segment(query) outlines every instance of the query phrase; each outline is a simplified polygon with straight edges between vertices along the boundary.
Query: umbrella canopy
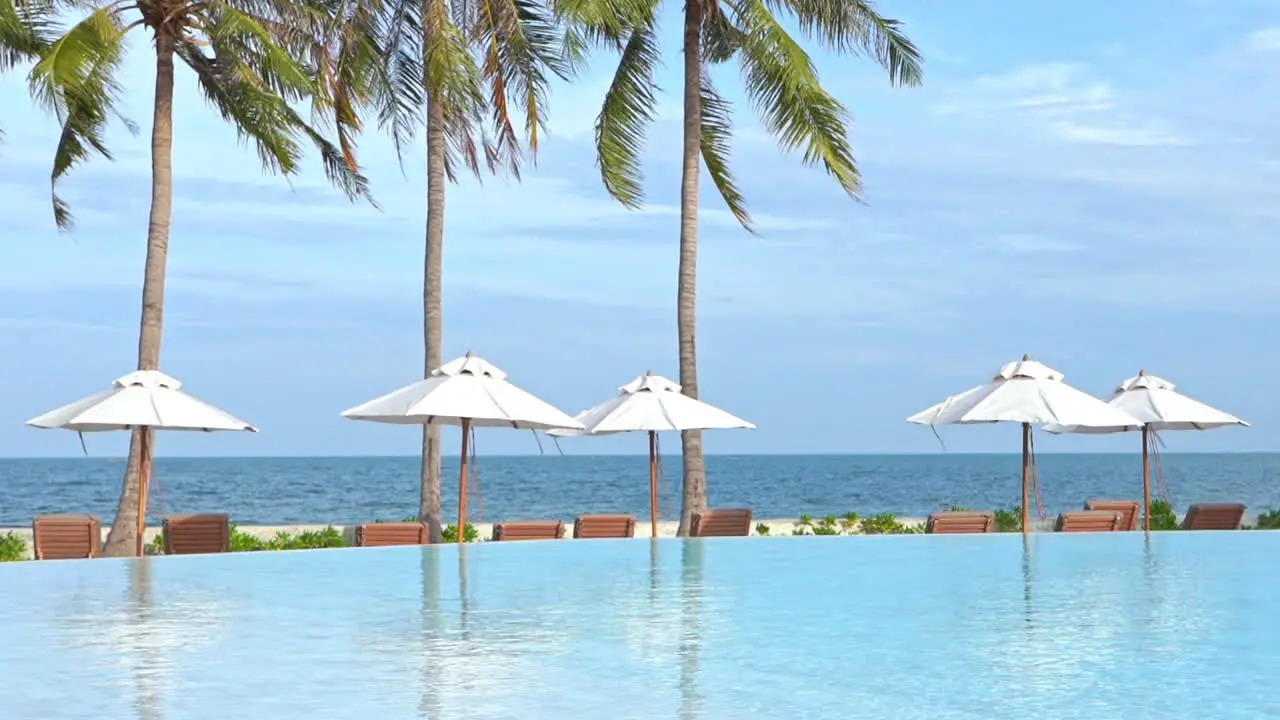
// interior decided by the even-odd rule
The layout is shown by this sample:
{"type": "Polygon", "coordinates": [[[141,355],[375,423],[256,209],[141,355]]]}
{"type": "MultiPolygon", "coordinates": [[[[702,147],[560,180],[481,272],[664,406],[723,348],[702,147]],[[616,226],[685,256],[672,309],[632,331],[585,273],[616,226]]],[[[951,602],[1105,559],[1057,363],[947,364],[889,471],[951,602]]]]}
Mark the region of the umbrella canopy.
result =
{"type": "Polygon", "coordinates": [[[708,404],[682,394],[680,385],[664,377],[650,373],[639,377],[620,387],[618,395],[599,405],[578,414],[573,418],[584,426],[584,430],[552,430],[549,434],[557,436],[602,435],[636,431],[651,432],[709,429],[756,428],[753,424],[708,404]]]}
{"type": "Polygon", "coordinates": [[[82,432],[129,430],[145,427],[157,429],[195,431],[258,431],[253,426],[181,391],[179,381],[159,371],[145,370],[130,373],[116,380],[109,390],[77,401],[27,421],[27,425],[47,429],[64,429],[82,432]]]}
{"type": "Polygon", "coordinates": [[[1056,423],[1089,427],[1106,427],[1137,423],[1134,418],[1086,393],[1065,384],[1063,374],[1025,356],[1021,361],[1010,362],[1002,367],[989,382],[947,399],[908,418],[908,422],[929,425],[1010,422],[1035,424],[1056,423]]]}
{"type": "Polygon", "coordinates": [[[1060,423],[1046,425],[1045,430],[1052,433],[1072,433],[1101,434],[1140,431],[1144,426],[1157,432],[1169,430],[1203,430],[1229,426],[1248,426],[1247,422],[1177,392],[1173,383],[1159,377],[1146,374],[1145,370],[1119,384],[1107,404],[1134,418],[1135,422],[1126,425],[1096,426],[1083,426],[1060,423]]]}
{"type": "Polygon", "coordinates": [[[468,427],[499,427],[521,429],[548,430],[557,428],[583,430],[583,425],[558,409],[510,383],[505,372],[483,359],[469,354],[449,362],[432,372],[430,377],[345,411],[341,415],[351,419],[403,425],[463,425],[465,420],[468,427]]]}

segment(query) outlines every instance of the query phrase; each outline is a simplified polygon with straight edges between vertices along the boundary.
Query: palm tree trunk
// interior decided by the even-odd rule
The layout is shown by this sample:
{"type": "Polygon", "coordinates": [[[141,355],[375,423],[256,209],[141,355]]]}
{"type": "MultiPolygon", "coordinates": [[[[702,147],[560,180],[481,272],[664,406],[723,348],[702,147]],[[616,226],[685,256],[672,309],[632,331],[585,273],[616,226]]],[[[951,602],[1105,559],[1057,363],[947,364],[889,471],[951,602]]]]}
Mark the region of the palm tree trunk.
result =
{"type": "MultiPolygon", "coordinates": [[[[151,145],[152,167],[152,194],[142,296],[142,305],[137,366],[140,371],[158,369],[162,335],[163,309],[172,202],[172,119],[174,76],[174,39],[161,29],[156,36],[156,72],[151,145]]],[[[136,552],[140,470],[144,460],[141,456],[142,433],[150,431],[153,435],[146,444],[148,454],[154,449],[154,431],[135,429],[131,440],[129,456],[117,512],[103,552],[107,556],[131,556],[136,552]]]]}
{"type": "MultiPolygon", "coordinates": [[[[700,98],[701,60],[700,35],[702,9],[698,0],[686,0],[684,23],[683,163],[682,170],[680,255],[678,272],[677,313],[680,382],[685,395],[698,398],[696,350],[696,275],[701,131],[701,109],[700,98]]],[[[682,435],[683,473],[683,500],[678,535],[687,535],[693,513],[707,508],[706,480],[701,431],[684,431],[682,435]]]]}
{"type": "MultiPolygon", "coordinates": [[[[442,335],[443,329],[442,284],[445,201],[445,146],[443,106],[428,96],[427,105],[427,204],[423,297],[424,321],[424,377],[442,364],[442,335]]],[[[430,543],[442,542],[442,519],[440,490],[441,462],[440,429],[438,425],[424,426],[423,435],[419,518],[428,524],[430,543]]]]}

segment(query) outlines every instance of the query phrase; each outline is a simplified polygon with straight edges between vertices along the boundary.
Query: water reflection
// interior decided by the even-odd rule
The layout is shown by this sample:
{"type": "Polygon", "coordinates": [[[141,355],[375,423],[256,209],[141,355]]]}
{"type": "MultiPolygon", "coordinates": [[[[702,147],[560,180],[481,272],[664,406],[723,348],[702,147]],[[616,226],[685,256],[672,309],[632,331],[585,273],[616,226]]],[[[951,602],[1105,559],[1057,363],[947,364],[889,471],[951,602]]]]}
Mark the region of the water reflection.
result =
{"type": "Polygon", "coordinates": [[[420,643],[416,654],[421,661],[421,695],[419,705],[419,715],[423,718],[437,718],[441,716],[443,704],[439,689],[442,681],[439,662],[431,654],[432,639],[440,636],[442,632],[442,615],[440,605],[440,553],[429,550],[422,552],[420,561],[421,577],[420,583],[421,601],[420,617],[421,621],[420,643]]]}
{"type": "Polygon", "coordinates": [[[127,582],[122,605],[82,596],[77,596],[63,614],[65,621],[57,626],[72,652],[88,651],[102,660],[103,664],[124,670],[133,688],[132,708],[138,720],[160,720],[164,715],[165,697],[181,690],[182,684],[175,677],[183,664],[181,656],[215,641],[228,615],[226,606],[220,597],[174,588],[172,596],[157,599],[154,559],[145,556],[127,561],[127,582]]]}
{"type": "Polygon", "coordinates": [[[704,567],[706,544],[703,540],[686,540],[681,542],[681,604],[682,630],[678,654],[680,677],[679,681],[680,701],[679,717],[683,720],[695,720],[702,717],[703,697],[700,686],[701,657],[701,620],[704,583],[704,567]]]}

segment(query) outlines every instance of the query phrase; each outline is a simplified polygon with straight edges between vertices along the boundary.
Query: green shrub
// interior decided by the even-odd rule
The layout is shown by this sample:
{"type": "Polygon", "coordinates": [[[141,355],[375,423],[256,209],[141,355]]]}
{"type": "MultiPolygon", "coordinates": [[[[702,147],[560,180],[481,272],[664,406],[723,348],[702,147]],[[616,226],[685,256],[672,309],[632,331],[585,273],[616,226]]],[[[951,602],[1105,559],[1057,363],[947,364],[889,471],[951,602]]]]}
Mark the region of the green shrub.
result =
{"type": "Polygon", "coordinates": [[[797,522],[794,524],[792,534],[794,536],[812,535],[814,520],[812,516],[807,514],[802,514],[797,522]]]}
{"type": "Polygon", "coordinates": [[[770,526],[765,523],[756,523],[755,530],[758,536],[768,536],[770,533],[770,526]]]}
{"type": "MultiPolygon", "coordinates": [[[[322,530],[303,531],[296,533],[280,531],[273,537],[265,540],[251,534],[239,530],[236,526],[231,525],[230,544],[231,552],[248,552],[332,548],[349,547],[342,532],[330,525],[322,530]]],[[[164,536],[161,532],[147,547],[149,554],[164,554],[164,536]]]]}
{"type": "Polygon", "coordinates": [[[23,538],[11,532],[0,536],[0,562],[8,562],[19,561],[25,559],[27,544],[23,538]]]}
{"type": "Polygon", "coordinates": [[[1022,532],[1023,528],[1022,517],[1022,510],[1021,506],[1016,506],[1011,509],[998,509],[994,511],[996,531],[1006,533],[1013,533],[1022,532]]]}
{"type": "Polygon", "coordinates": [[[1273,508],[1261,513],[1257,516],[1255,529],[1273,530],[1280,529],[1280,509],[1273,508]]]}
{"type": "MultiPolygon", "coordinates": [[[[458,539],[457,526],[454,524],[448,524],[441,529],[443,543],[457,543],[458,539]]],[[[479,530],[473,525],[468,523],[465,527],[465,542],[469,543],[476,542],[479,538],[479,530]]]]}
{"type": "Polygon", "coordinates": [[[881,514],[865,518],[861,523],[861,529],[864,534],[916,534],[922,532],[922,528],[906,525],[901,522],[891,513],[881,513],[881,514]]]}
{"type": "Polygon", "coordinates": [[[1181,527],[1170,503],[1160,500],[1151,503],[1150,508],[1150,529],[1153,531],[1162,531],[1179,530],[1181,527]]]}

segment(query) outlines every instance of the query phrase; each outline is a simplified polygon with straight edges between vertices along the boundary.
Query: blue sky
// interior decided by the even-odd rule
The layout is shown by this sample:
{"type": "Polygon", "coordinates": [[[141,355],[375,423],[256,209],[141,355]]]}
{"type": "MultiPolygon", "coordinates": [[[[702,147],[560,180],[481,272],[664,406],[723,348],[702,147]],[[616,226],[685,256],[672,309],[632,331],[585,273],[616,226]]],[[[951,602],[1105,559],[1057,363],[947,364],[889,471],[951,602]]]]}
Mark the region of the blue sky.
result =
{"type": "MultiPolygon", "coordinates": [[[[1280,145],[1274,131],[1280,75],[1280,9],[1268,0],[1165,0],[947,3],[901,0],[879,4],[883,13],[902,18],[927,57],[925,88],[891,89],[873,64],[814,53],[825,82],[856,116],[851,135],[867,183],[866,205],[853,204],[823,175],[782,154],[756,123],[731,72],[718,82],[738,105],[734,166],[763,233],[758,239],[741,231],[704,181],[700,266],[700,379],[704,398],[757,423],[759,430],[707,434],[708,452],[937,452],[932,434],[902,418],[985,379],[1004,362],[1027,353],[1066,373],[1068,383],[1100,395],[1144,366],[1193,396],[1253,421],[1255,428],[1168,437],[1171,451],[1275,449],[1280,445],[1270,374],[1278,356],[1280,145]]],[[[421,148],[411,150],[402,176],[388,142],[372,134],[361,145],[383,211],[348,204],[313,170],[290,182],[260,173],[254,154],[202,103],[187,72],[179,72],[175,127],[175,197],[163,366],[192,392],[262,427],[259,436],[165,436],[158,450],[173,455],[413,454],[415,431],[342,420],[339,411],[421,376],[420,295],[424,189],[421,148]]],[[[629,212],[605,196],[593,164],[590,126],[614,61],[602,55],[579,83],[553,92],[550,140],[522,185],[497,178],[450,188],[445,256],[446,357],[472,350],[508,371],[512,380],[572,413],[603,399],[645,369],[676,377],[674,300],[678,231],[678,3],[669,3],[664,35],[663,106],[647,147],[648,205],[629,212]]],[[[24,428],[25,418],[100,389],[133,367],[148,204],[147,136],[111,135],[117,162],[97,161],[75,173],[65,188],[80,223],[72,236],[55,232],[45,190],[57,128],[30,106],[22,76],[1,77],[0,236],[5,239],[0,270],[0,374],[8,378],[0,408],[0,456],[78,455],[75,435],[24,428]]],[[[1017,451],[1015,428],[944,428],[951,451],[1017,451]]],[[[148,120],[152,74],[141,35],[126,67],[127,114],[148,120]]],[[[1044,451],[1110,451],[1134,448],[1136,438],[1040,438],[1044,451]]],[[[479,440],[484,453],[537,452],[528,433],[489,431],[479,440]]],[[[564,442],[567,452],[643,452],[639,437],[564,442]]],[[[124,437],[95,437],[88,441],[93,455],[119,454],[124,437]]]]}

